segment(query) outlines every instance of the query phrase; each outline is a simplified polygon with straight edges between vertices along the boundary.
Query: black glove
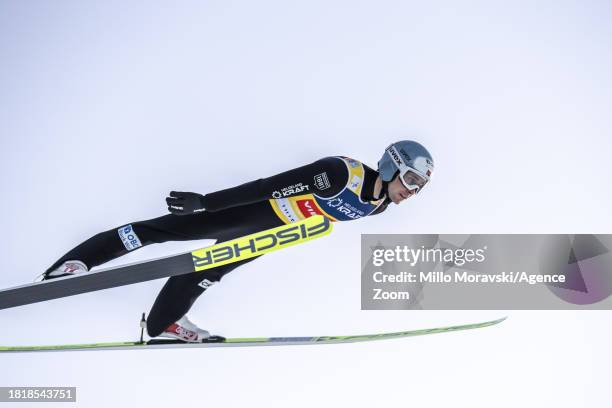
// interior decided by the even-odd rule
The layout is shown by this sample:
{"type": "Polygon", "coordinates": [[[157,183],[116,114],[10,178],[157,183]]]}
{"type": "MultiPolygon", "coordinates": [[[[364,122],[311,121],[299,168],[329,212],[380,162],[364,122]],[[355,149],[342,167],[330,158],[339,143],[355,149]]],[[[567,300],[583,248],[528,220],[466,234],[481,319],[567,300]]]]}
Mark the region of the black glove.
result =
{"type": "Polygon", "coordinates": [[[186,192],[181,192],[171,191],[169,195],[166,199],[169,211],[176,215],[185,215],[205,211],[203,203],[204,201],[204,196],[198,193],[186,192]]]}

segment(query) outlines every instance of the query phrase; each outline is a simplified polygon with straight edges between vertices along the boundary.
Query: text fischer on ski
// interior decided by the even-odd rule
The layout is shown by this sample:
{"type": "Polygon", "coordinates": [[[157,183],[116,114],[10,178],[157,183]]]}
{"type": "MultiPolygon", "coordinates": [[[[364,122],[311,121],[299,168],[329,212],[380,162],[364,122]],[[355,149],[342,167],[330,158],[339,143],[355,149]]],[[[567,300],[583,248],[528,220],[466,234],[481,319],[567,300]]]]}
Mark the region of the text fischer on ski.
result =
{"type": "MultiPolygon", "coordinates": [[[[53,264],[43,275],[44,280],[81,273],[149,244],[177,241],[216,239],[217,243],[302,220],[313,215],[320,214],[332,221],[349,221],[383,212],[390,202],[398,204],[418,193],[429,182],[433,169],[433,159],[425,147],[415,141],[399,141],[388,146],[378,164],[378,172],[356,160],[342,156],[326,157],[310,164],[287,171],[274,176],[249,182],[239,186],[203,195],[197,193],[172,191],[166,200],[170,214],[144,221],[134,222],[97,234],[71,250],[53,264]]],[[[200,342],[210,337],[209,332],[199,328],[187,318],[186,314],[194,302],[206,289],[232,270],[257,258],[252,258],[203,271],[170,277],[157,297],[147,318],[146,326],[149,336],[171,338],[191,342],[200,342]]]]}

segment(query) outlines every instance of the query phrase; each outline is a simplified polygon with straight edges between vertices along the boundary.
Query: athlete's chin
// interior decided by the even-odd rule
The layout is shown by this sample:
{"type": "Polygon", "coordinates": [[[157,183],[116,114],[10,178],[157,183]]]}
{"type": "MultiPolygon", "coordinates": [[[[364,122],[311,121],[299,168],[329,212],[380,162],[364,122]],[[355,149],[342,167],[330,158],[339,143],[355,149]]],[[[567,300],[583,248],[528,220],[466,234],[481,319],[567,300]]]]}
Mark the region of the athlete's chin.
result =
{"type": "Polygon", "coordinates": [[[394,204],[398,205],[402,203],[404,200],[404,198],[398,195],[396,196],[391,198],[391,200],[394,204]]]}

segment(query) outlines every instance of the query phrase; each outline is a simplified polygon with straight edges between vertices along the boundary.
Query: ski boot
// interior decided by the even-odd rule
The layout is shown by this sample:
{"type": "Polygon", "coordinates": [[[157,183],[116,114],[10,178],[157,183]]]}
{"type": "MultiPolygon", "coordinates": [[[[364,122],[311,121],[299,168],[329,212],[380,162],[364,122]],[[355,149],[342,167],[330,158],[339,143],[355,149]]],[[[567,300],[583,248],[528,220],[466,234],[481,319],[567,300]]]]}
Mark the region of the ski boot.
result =
{"type": "Polygon", "coordinates": [[[66,276],[73,276],[78,274],[85,273],[89,271],[87,266],[83,262],[76,260],[70,260],[63,263],[63,264],[53,270],[49,270],[45,272],[36,279],[36,281],[43,280],[48,280],[66,276]]]}
{"type": "Polygon", "coordinates": [[[154,343],[163,342],[162,338],[166,338],[176,340],[183,342],[192,343],[223,342],[225,338],[221,336],[211,335],[208,331],[201,329],[188,319],[186,315],[166,328],[158,337],[149,341],[150,344],[154,343]]]}

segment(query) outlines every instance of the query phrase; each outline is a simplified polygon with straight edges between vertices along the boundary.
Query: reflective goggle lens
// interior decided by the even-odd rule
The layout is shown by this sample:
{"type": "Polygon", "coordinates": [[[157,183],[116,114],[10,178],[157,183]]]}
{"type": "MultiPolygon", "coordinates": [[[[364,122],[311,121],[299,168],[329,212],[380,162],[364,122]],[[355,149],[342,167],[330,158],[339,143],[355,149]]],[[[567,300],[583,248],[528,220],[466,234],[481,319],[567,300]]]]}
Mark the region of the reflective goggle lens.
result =
{"type": "Polygon", "coordinates": [[[409,191],[413,191],[417,194],[427,183],[426,179],[410,170],[407,170],[400,178],[403,184],[409,191]]]}

